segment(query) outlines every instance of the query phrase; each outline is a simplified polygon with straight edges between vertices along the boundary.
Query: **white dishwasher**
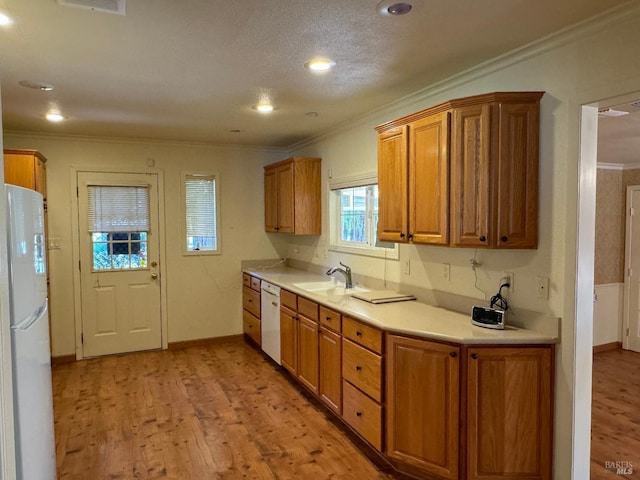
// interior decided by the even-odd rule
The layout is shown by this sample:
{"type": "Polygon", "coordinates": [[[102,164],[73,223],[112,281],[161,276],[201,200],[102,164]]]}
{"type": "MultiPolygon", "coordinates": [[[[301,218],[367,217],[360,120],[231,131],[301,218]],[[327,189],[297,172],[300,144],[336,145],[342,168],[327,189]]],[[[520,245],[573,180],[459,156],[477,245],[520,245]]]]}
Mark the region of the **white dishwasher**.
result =
{"type": "Polygon", "coordinates": [[[261,283],[261,318],[262,350],[280,365],[280,287],[269,283],[263,280],[261,283]]]}

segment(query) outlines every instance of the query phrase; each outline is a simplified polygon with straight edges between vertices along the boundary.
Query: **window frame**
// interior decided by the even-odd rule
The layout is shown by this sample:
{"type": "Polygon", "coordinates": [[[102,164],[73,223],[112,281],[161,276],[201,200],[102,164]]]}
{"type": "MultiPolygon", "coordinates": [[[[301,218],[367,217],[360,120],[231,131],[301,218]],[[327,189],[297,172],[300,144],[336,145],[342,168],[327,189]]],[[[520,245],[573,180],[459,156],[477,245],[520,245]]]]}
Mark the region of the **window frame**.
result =
{"type": "MultiPolygon", "coordinates": [[[[342,243],[341,238],[341,211],[340,190],[350,188],[377,185],[377,173],[366,173],[360,175],[329,180],[328,190],[329,220],[328,218],[329,230],[329,251],[396,260],[399,260],[399,251],[397,242],[392,248],[379,247],[374,245],[366,245],[351,243],[342,243]]],[[[369,198],[367,198],[366,214],[368,218],[372,213],[369,198]]],[[[376,238],[368,238],[368,241],[373,242],[376,238]]],[[[377,234],[368,228],[373,235],[377,234]]]]}
{"type": "Polygon", "coordinates": [[[221,211],[220,198],[220,176],[219,172],[213,171],[205,171],[200,170],[196,171],[181,171],[181,230],[182,256],[221,255],[222,251],[221,246],[220,225],[221,211]],[[192,176],[213,177],[215,184],[215,230],[216,248],[212,250],[188,250],[187,245],[187,230],[186,221],[187,211],[186,184],[187,178],[192,176]]]}

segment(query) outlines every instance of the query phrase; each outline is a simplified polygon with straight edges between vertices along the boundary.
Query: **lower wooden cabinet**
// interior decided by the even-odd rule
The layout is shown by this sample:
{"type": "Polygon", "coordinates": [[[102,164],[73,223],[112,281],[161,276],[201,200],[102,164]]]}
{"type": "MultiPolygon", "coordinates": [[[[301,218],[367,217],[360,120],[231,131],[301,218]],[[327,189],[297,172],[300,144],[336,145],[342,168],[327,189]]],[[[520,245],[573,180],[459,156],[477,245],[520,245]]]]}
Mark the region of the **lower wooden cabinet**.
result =
{"type": "Polygon", "coordinates": [[[356,388],[348,382],[344,380],[343,385],[343,419],[350,425],[367,441],[378,450],[382,452],[382,406],[356,388]]]}
{"type": "Polygon", "coordinates": [[[317,396],[318,391],[319,369],[319,351],[318,324],[299,314],[298,315],[298,379],[317,396]]]}
{"type": "Polygon", "coordinates": [[[281,355],[281,365],[289,371],[292,375],[297,376],[298,366],[298,322],[296,312],[281,305],[280,316],[281,355]]]}
{"type": "Polygon", "coordinates": [[[486,348],[474,347],[467,350],[467,480],[497,480],[502,479],[551,480],[552,437],[552,351],[551,347],[509,348],[486,348]]]}
{"type": "Polygon", "coordinates": [[[341,336],[337,333],[331,331],[321,326],[319,336],[319,384],[318,391],[320,399],[332,410],[338,414],[342,414],[342,378],[341,374],[342,362],[341,336]]]}
{"type": "Polygon", "coordinates": [[[247,310],[243,310],[243,332],[256,342],[259,345],[261,345],[261,320],[257,318],[249,312],[247,310]]]}
{"type": "Polygon", "coordinates": [[[457,479],[459,460],[459,379],[460,375],[459,360],[459,348],[444,344],[392,335],[387,335],[387,359],[386,382],[387,394],[386,453],[391,458],[420,471],[431,473],[442,479],[457,479]]]}

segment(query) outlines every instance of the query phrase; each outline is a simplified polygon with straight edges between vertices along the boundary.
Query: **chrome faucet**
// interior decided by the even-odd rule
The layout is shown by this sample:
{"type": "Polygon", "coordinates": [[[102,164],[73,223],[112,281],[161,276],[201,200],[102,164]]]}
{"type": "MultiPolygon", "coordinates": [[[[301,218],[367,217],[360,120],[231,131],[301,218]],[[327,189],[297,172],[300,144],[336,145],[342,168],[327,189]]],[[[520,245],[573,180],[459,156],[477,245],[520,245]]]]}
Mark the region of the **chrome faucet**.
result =
{"type": "Polygon", "coordinates": [[[326,273],[326,275],[331,275],[338,272],[344,275],[345,279],[345,287],[348,289],[353,288],[353,286],[350,267],[349,267],[341,262],[338,263],[345,268],[334,267],[330,268],[326,273]]]}

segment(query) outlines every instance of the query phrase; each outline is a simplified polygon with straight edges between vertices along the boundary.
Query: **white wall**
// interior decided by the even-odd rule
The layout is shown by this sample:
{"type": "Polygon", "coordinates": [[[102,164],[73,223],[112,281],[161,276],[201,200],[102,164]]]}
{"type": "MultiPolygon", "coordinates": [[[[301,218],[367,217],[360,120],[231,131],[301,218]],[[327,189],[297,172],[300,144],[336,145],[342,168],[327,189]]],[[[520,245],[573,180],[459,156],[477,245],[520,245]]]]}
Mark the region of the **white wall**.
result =
{"type": "MultiPolygon", "coordinates": [[[[294,154],[323,157],[324,202],[327,198],[327,169],[333,169],[334,178],[376,170],[376,136],[374,126],[450,99],[494,91],[542,90],[546,92],[541,102],[539,248],[533,251],[478,251],[478,258],[483,264],[479,273],[479,285],[490,295],[494,293],[505,268],[515,273],[515,290],[510,296],[513,306],[561,317],[561,342],[556,351],[556,386],[554,474],[556,479],[585,478],[582,473],[589,468],[589,444],[588,419],[585,427],[584,413],[590,411],[590,378],[591,324],[591,315],[587,313],[578,319],[576,313],[577,231],[581,105],[640,90],[640,9],[635,1],[633,6],[605,18],[460,75],[450,80],[428,88],[349,125],[343,125],[318,139],[296,146],[294,154]],[[549,300],[536,299],[534,283],[538,275],[550,277],[549,300]],[[581,369],[574,368],[581,363],[587,367],[581,369]]],[[[323,235],[313,241],[291,238],[288,252],[312,263],[334,264],[341,260],[349,264],[356,274],[379,277],[384,270],[388,280],[481,298],[482,294],[474,289],[474,277],[469,262],[474,250],[416,246],[400,246],[400,257],[411,259],[411,274],[401,274],[400,262],[377,260],[345,254],[327,253],[327,220],[324,214],[323,235]],[[442,263],[451,263],[451,280],[447,281],[442,278],[442,263]]],[[[586,165],[583,194],[595,196],[595,175],[591,179],[587,173],[595,170],[595,153],[591,165],[586,165]]],[[[591,286],[594,277],[591,258],[591,286]]]]}
{"type": "Polygon", "coordinates": [[[593,345],[595,346],[613,343],[622,341],[623,307],[623,299],[624,283],[613,283],[611,284],[595,285],[594,289],[596,297],[594,303],[593,326],[593,345]]]}
{"type": "Polygon", "coordinates": [[[49,238],[59,238],[61,249],[50,251],[52,341],[54,356],[75,354],[74,306],[72,249],[71,206],[76,190],[71,178],[71,167],[108,166],[145,169],[149,158],[155,159],[155,167],[164,170],[165,188],[166,260],[164,281],[167,287],[168,323],[168,341],[172,342],[242,333],[240,261],[247,259],[273,258],[278,256],[263,228],[263,165],[285,157],[284,153],[275,150],[239,148],[220,148],[171,144],[104,141],[19,135],[5,132],[5,147],[38,149],[47,159],[49,238]],[[212,170],[220,173],[220,211],[222,256],[182,256],[181,170],[212,170]]]}

